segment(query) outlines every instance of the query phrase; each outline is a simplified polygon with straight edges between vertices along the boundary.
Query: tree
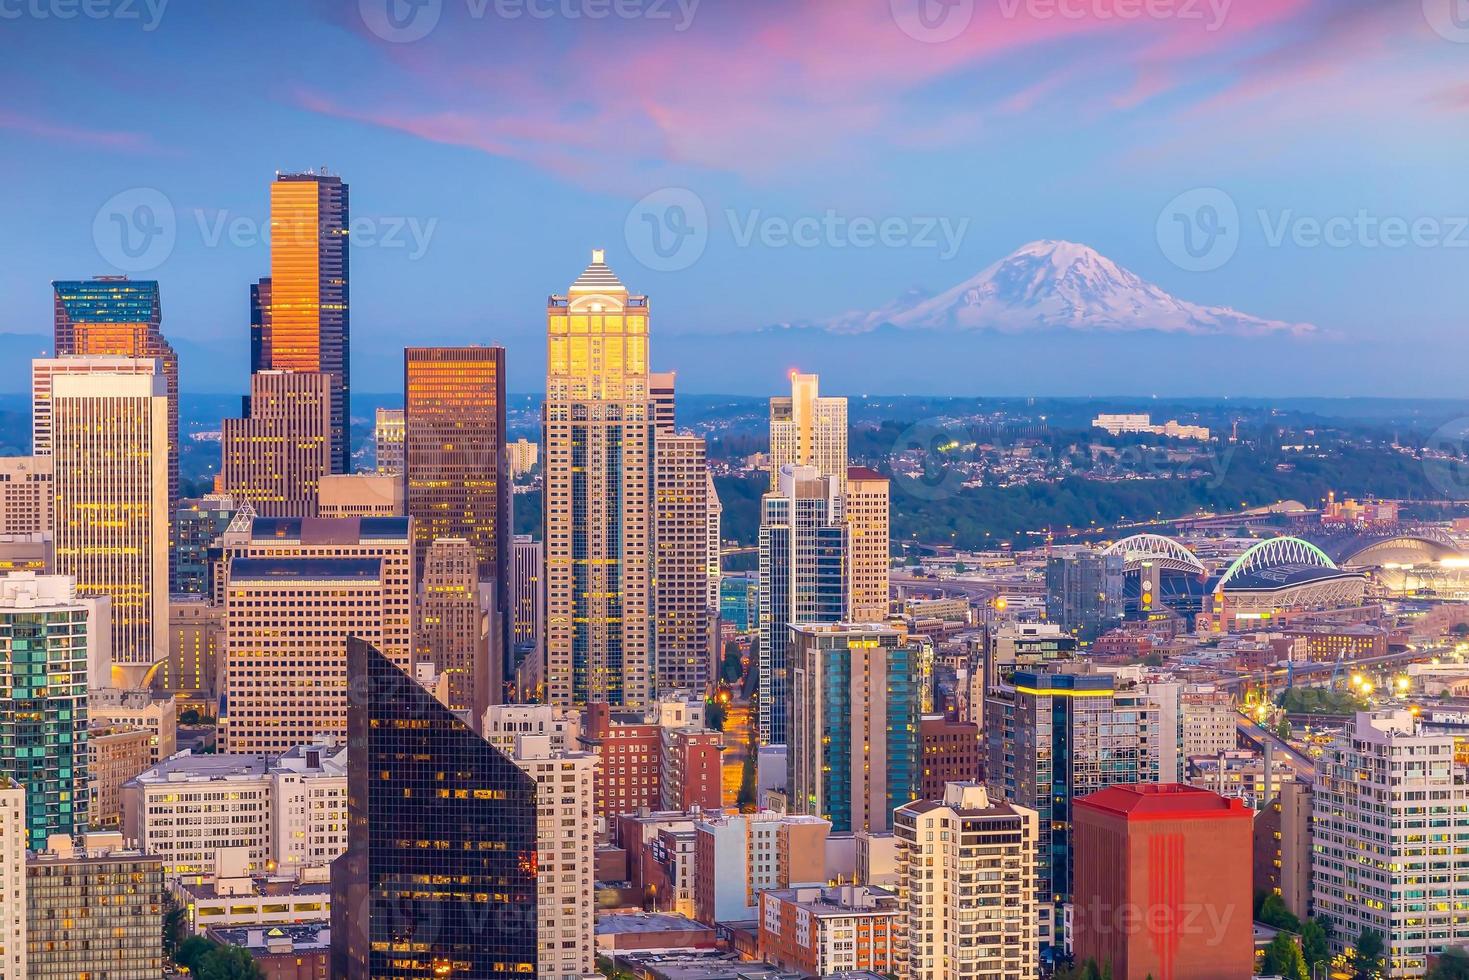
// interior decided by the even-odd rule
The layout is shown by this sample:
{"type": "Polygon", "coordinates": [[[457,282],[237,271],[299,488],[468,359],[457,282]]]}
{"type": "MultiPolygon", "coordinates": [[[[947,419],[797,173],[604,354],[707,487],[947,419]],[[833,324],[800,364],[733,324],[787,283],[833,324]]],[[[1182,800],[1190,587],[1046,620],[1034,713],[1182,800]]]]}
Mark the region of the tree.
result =
{"type": "Polygon", "coordinates": [[[1447,948],[1440,955],[1436,964],[1425,974],[1425,980],[1469,980],[1469,953],[1461,948],[1447,948]]]}
{"type": "Polygon", "coordinates": [[[723,732],[727,716],[727,709],[718,699],[711,699],[706,702],[706,724],[708,729],[723,732]]]}
{"type": "Polygon", "coordinates": [[[199,980],[264,980],[264,972],[249,953],[241,947],[217,945],[202,958],[198,972],[199,980]]]}
{"type": "Polygon", "coordinates": [[[1148,653],[1143,660],[1144,665],[1151,668],[1158,668],[1163,666],[1164,662],[1163,655],[1159,652],[1154,651],[1148,653]]]}
{"type": "Polygon", "coordinates": [[[1261,975],[1278,975],[1286,980],[1309,980],[1307,965],[1301,949],[1291,934],[1282,931],[1266,946],[1261,975]]]}
{"type": "Polygon", "coordinates": [[[175,958],[176,964],[187,969],[192,973],[198,973],[203,958],[215,948],[216,944],[201,936],[195,935],[184,939],[179,945],[175,958]]]}
{"type": "Polygon", "coordinates": [[[1302,926],[1301,933],[1302,952],[1308,967],[1313,969],[1318,962],[1329,962],[1331,958],[1328,932],[1329,920],[1308,919],[1302,926]]]}
{"type": "Polygon", "coordinates": [[[1350,961],[1353,972],[1353,980],[1380,980],[1383,973],[1385,946],[1383,936],[1374,930],[1364,927],[1351,953],[1350,961]]]}
{"type": "Polygon", "coordinates": [[[181,943],[185,940],[186,928],[185,911],[171,895],[165,895],[163,906],[163,927],[162,944],[164,952],[170,961],[177,962],[177,956],[181,943]]]}
{"type": "Polygon", "coordinates": [[[1301,924],[1298,918],[1287,909],[1281,896],[1271,892],[1264,899],[1256,916],[1259,921],[1274,928],[1296,933],[1301,932],[1301,924]]]}

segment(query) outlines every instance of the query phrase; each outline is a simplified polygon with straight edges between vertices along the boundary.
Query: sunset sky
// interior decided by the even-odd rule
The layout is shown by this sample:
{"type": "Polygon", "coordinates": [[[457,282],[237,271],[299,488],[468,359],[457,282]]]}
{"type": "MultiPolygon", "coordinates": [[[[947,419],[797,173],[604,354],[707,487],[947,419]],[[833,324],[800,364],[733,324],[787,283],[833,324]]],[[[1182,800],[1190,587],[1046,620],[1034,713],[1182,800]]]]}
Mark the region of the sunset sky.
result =
{"type": "Polygon", "coordinates": [[[1462,0],[596,0],[171,0],[0,0],[0,168],[6,206],[0,214],[0,333],[48,334],[52,280],[121,271],[162,281],[166,333],[200,353],[184,367],[185,390],[244,389],[249,283],[269,270],[262,229],[273,172],[327,166],[351,184],[353,349],[358,391],[391,390],[405,343],[506,343],[515,390],[538,388],[545,295],[565,289],[597,246],[631,289],[651,295],[658,366],[681,370],[694,391],[775,389],[788,363],[763,328],[885,306],[911,287],[940,292],[1036,238],[1082,242],[1181,299],[1320,328],[1320,337],[1252,341],[1136,335],[1076,338],[1089,364],[1055,369],[1071,338],[1051,332],[1020,339],[976,333],[943,341],[972,367],[918,379],[902,335],[800,341],[791,357],[871,391],[1200,393],[1453,394],[1469,345],[1469,4],[1462,0]],[[1239,212],[1238,246],[1227,259],[1195,272],[1160,240],[1169,202],[1200,187],[1220,190],[1239,212]],[[638,201],[697,202],[701,251],[668,264],[648,253],[638,201]],[[173,243],[132,270],[108,241],[110,215],[163,204],[173,243]],[[1207,358],[1208,374],[1150,386],[1122,375],[1154,356],[1176,371],[1207,358]],[[938,222],[962,232],[948,249],[913,240],[938,222]],[[893,229],[892,241],[859,241],[861,223],[893,229]],[[778,233],[805,220],[817,240],[794,243],[778,233]],[[1385,242],[1382,230],[1408,226],[1410,240],[1385,242]],[[1000,371],[985,354],[1005,351],[1000,371]]]}

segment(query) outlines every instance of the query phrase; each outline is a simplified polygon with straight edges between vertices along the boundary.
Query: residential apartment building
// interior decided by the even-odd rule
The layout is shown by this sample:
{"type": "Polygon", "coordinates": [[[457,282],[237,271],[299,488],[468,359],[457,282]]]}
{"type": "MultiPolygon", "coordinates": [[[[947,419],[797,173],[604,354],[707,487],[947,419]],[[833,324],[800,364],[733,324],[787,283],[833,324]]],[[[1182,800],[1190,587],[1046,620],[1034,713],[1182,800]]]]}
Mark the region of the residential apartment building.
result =
{"type": "Polygon", "coordinates": [[[913,980],[1030,980],[1039,975],[1039,946],[1037,884],[1038,814],[1032,809],[991,799],[984,786],[970,782],[949,784],[942,799],[915,801],[897,809],[893,819],[897,850],[897,893],[900,912],[896,927],[896,974],[913,980]]]}

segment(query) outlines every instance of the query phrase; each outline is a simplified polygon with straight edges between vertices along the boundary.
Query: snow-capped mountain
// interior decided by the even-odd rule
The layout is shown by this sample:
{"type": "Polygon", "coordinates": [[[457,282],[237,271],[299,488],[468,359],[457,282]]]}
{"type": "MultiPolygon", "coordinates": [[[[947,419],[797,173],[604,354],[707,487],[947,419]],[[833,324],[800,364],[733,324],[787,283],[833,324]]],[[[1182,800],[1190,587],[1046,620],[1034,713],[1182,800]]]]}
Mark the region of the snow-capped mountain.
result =
{"type": "Polygon", "coordinates": [[[819,325],[833,332],[864,333],[889,325],[901,329],[1026,331],[1058,328],[1085,331],[1155,331],[1180,334],[1250,336],[1281,334],[1304,336],[1319,332],[1313,325],[1263,319],[1223,307],[1208,307],[1180,300],[1082,244],[1048,240],[1030,243],[948,290],[933,296],[914,289],[881,309],[849,312],[819,325]]]}

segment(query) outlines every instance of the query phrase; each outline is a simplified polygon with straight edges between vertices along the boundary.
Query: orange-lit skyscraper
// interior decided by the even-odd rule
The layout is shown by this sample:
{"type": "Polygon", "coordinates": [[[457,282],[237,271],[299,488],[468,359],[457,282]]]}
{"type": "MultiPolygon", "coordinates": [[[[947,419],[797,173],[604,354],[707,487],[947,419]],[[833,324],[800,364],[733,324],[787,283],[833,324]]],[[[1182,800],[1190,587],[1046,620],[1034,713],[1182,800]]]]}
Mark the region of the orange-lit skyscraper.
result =
{"type": "Polygon", "coordinates": [[[101,276],[79,281],[53,281],[54,301],[54,339],[56,355],[108,356],[157,359],[166,378],[169,403],[168,431],[169,445],[169,500],[179,499],[179,363],[177,355],[161,333],[161,301],[158,281],[131,281],[125,276],[101,276]]]}
{"type": "Polygon", "coordinates": [[[606,700],[614,705],[644,706],[652,696],[652,518],[650,494],[653,427],[648,376],[648,297],[630,294],[605,263],[603,251],[595,250],[591,262],[564,296],[552,295],[548,302],[548,376],[544,420],[547,696],[551,703],[564,705],[606,700]]]}
{"type": "Polygon", "coordinates": [[[252,371],[277,370],[329,373],[332,377],[332,473],[350,472],[350,443],[348,421],[350,396],[348,186],[336,175],[309,173],[278,173],[271,187],[271,276],[252,286],[252,371]]]}
{"type": "Polygon", "coordinates": [[[443,538],[463,538],[474,548],[480,581],[493,581],[502,630],[492,648],[503,652],[510,647],[508,622],[509,596],[510,489],[505,450],[505,351],[499,347],[463,347],[455,348],[407,348],[404,357],[404,473],[407,514],[414,519],[416,558],[420,569],[425,568],[425,557],[431,542],[443,538]]]}

